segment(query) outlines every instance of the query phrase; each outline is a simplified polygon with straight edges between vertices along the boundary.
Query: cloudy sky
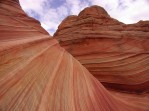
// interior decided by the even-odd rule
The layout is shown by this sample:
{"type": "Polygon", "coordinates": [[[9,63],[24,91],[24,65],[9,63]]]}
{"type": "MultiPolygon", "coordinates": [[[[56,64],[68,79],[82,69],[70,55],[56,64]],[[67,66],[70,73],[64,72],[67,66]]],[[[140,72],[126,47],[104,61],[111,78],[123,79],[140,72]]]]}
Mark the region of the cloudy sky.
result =
{"type": "Polygon", "coordinates": [[[110,14],[111,17],[118,19],[118,20],[127,24],[138,22],[140,20],[149,20],[149,0],[20,0],[20,3],[24,11],[30,16],[35,18],[40,21],[42,26],[52,35],[56,30],[58,26],[64,18],[68,16],[69,15],[76,15],[82,10],[86,7],[93,5],[98,5],[104,7],[106,11],[110,14]]]}

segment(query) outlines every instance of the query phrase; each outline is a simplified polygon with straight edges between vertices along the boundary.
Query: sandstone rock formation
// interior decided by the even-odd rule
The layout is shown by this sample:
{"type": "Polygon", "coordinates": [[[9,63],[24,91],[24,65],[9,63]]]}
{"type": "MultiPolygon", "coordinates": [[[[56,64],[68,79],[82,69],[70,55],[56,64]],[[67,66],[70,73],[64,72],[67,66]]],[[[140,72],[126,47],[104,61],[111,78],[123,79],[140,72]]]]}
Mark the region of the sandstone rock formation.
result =
{"type": "Polygon", "coordinates": [[[126,95],[119,94],[114,92],[108,92],[97,79],[92,76],[83,66],[61,47],[56,40],[51,38],[45,30],[41,28],[39,22],[29,17],[21,10],[18,0],[1,0],[0,3],[0,111],[148,111],[148,99],[141,99],[135,95],[130,98],[126,95]],[[129,100],[131,102],[126,102],[129,100]]]}
{"type": "Polygon", "coordinates": [[[78,60],[103,84],[108,88],[116,90],[120,90],[126,92],[131,92],[140,93],[149,92],[149,21],[141,21],[135,24],[131,24],[127,25],[116,20],[110,17],[108,13],[102,8],[98,6],[94,6],[86,8],[80,12],[78,16],[73,15],[66,18],[62,22],[59,26],[57,31],[54,35],[55,38],[59,40],[61,46],[63,47],[78,60]]]}

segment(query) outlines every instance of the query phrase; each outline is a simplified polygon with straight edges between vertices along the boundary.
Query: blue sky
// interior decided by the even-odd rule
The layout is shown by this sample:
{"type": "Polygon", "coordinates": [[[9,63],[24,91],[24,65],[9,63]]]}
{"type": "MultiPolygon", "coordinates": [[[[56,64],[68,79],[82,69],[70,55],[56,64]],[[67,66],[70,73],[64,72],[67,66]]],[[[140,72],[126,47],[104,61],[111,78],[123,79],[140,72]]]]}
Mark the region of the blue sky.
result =
{"type": "Polygon", "coordinates": [[[149,0],[19,0],[22,7],[25,12],[30,16],[35,18],[41,22],[41,24],[52,36],[54,32],[55,32],[58,26],[64,18],[68,16],[69,15],[76,15],[82,10],[86,7],[93,5],[98,5],[104,7],[106,11],[110,14],[110,16],[118,20],[127,24],[139,22],[137,21],[142,20],[149,20],[149,0]]]}

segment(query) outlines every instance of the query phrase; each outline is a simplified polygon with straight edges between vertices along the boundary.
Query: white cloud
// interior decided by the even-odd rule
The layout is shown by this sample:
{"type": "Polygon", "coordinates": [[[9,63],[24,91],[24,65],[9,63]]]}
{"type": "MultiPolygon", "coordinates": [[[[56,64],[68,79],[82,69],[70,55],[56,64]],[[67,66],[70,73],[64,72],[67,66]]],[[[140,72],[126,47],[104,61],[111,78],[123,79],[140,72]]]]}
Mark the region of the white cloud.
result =
{"type": "Polygon", "coordinates": [[[140,20],[149,20],[149,1],[147,0],[105,0],[107,1],[99,0],[90,0],[91,4],[94,5],[96,4],[99,5],[103,7],[107,10],[111,17],[118,19],[118,20],[127,24],[131,23],[135,23],[139,21],[140,20]]]}
{"type": "Polygon", "coordinates": [[[58,26],[64,18],[68,16],[69,15],[76,15],[82,10],[86,7],[92,5],[98,5],[104,7],[111,17],[115,18],[122,22],[127,23],[134,23],[139,21],[140,20],[149,20],[149,12],[148,14],[149,8],[149,1],[147,0],[20,0],[21,5],[22,7],[25,11],[27,13],[31,16],[34,17],[40,21],[42,26],[52,35],[56,30],[58,26]],[[57,3],[57,6],[52,6],[53,1],[56,5],[57,3]],[[61,4],[58,3],[60,2],[61,4]]]}
{"type": "Polygon", "coordinates": [[[39,20],[40,21],[42,26],[52,35],[53,35],[53,34],[56,30],[61,21],[68,15],[68,8],[64,7],[66,6],[60,5],[59,7],[55,8],[51,7],[50,4],[49,3],[53,1],[51,0],[20,0],[20,3],[24,11],[31,16],[39,20]],[[49,5],[47,5],[48,3],[49,5]],[[39,16],[36,16],[37,15],[39,16]]]}
{"type": "Polygon", "coordinates": [[[25,11],[28,11],[33,10],[39,13],[43,10],[43,7],[44,3],[48,0],[20,0],[20,3],[22,7],[25,11]]]}
{"type": "Polygon", "coordinates": [[[69,8],[71,16],[72,15],[76,15],[82,10],[86,7],[89,6],[89,2],[84,0],[85,1],[81,0],[66,0],[66,6],[69,8]]]}

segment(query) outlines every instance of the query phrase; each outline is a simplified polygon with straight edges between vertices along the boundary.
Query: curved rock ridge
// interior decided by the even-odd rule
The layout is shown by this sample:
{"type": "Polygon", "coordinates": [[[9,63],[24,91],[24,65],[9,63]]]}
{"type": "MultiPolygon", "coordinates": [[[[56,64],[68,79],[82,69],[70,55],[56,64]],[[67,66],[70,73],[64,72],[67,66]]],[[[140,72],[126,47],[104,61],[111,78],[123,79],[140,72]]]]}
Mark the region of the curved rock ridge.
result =
{"type": "MultiPolygon", "coordinates": [[[[65,39],[63,37],[63,35],[68,34],[69,34],[69,31],[72,31],[74,38],[76,35],[79,38],[88,38],[92,37],[92,33],[98,34],[99,33],[95,31],[100,29],[100,31],[105,31],[105,28],[106,26],[107,29],[107,25],[117,25],[124,24],[110,17],[110,16],[102,7],[98,6],[91,6],[86,8],[82,11],[80,12],[78,16],[74,15],[69,16],[65,19],[62,22],[59,26],[58,29],[54,35],[55,36],[64,41],[68,39],[69,41],[70,37],[65,37],[65,39]],[[103,28],[100,26],[105,26],[103,28]],[[80,36],[82,34],[85,36],[80,36]],[[61,36],[60,38],[57,36],[61,36]]],[[[71,38],[71,39],[73,39],[73,37],[71,38]]],[[[76,39],[75,37],[74,39],[76,39]]]]}
{"type": "Polygon", "coordinates": [[[116,20],[110,17],[107,13],[102,7],[96,6],[92,6],[87,8],[86,8],[77,16],[73,15],[68,17],[62,21],[57,30],[54,36],[59,41],[61,46],[63,47],[78,60],[101,82],[107,87],[112,89],[119,90],[126,92],[130,92],[139,93],[149,92],[149,66],[148,68],[149,60],[149,21],[140,21],[135,24],[131,24],[127,25],[116,20]]]}
{"type": "Polygon", "coordinates": [[[20,38],[21,37],[23,33],[23,37],[21,38],[31,38],[35,36],[45,35],[49,35],[48,34],[40,25],[40,22],[30,17],[27,17],[27,16],[21,8],[19,4],[17,3],[20,1],[16,0],[1,0],[0,3],[1,3],[0,8],[0,17],[1,19],[0,24],[1,22],[0,28],[0,32],[1,34],[0,39],[1,41],[4,40],[20,38]],[[34,34],[34,35],[32,34],[33,32],[34,34]],[[10,35],[11,32],[11,37],[10,35]]]}
{"type": "Polygon", "coordinates": [[[84,17],[88,17],[91,16],[92,17],[93,16],[98,18],[101,17],[110,17],[106,11],[104,10],[105,9],[99,6],[95,5],[94,6],[85,8],[84,10],[80,12],[78,16],[84,18],[84,17]]]}
{"type": "Polygon", "coordinates": [[[134,97],[130,97],[129,95],[119,94],[112,92],[107,91],[100,82],[89,73],[81,64],[62,48],[60,46],[56,40],[51,38],[41,27],[39,23],[35,20],[30,18],[24,14],[19,5],[17,0],[9,1],[11,0],[6,0],[0,2],[0,8],[1,12],[0,19],[4,22],[0,22],[0,35],[3,35],[0,40],[0,110],[3,111],[148,111],[148,99],[145,97],[139,97],[135,94],[134,97]],[[17,13],[18,18],[14,20],[15,16],[15,12],[13,15],[13,10],[17,12],[18,8],[22,14],[17,13]],[[131,103],[126,102],[132,99],[131,103]],[[5,28],[5,34],[2,32],[5,28]],[[10,10],[6,9],[10,8],[10,10]],[[20,29],[19,31],[18,26],[20,29]]]}

